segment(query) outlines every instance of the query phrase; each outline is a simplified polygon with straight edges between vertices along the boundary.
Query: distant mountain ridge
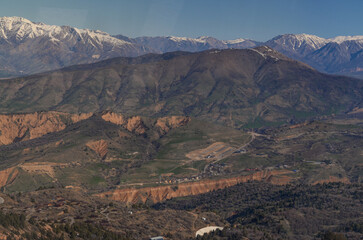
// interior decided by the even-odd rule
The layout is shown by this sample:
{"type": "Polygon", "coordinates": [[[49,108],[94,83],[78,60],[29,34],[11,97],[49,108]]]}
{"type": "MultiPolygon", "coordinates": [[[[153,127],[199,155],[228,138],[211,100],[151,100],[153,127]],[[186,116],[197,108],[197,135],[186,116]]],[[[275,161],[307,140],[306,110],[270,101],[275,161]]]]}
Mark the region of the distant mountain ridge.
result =
{"type": "Polygon", "coordinates": [[[151,49],[155,50],[155,52],[161,53],[177,51],[188,51],[193,52],[202,51],[210,49],[221,49],[236,48],[238,49],[255,47],[262,44],[259,42],[247,39],[223,40],[219,40],[215,38],[206,36],[195,38],[177,37],[173,36],[161,37],[146,37],[128,38],[122,35],[115,35],[116,38],[128,41],[131,43],[133,43],[149,47],[151,49]]]}
{"type": "MultiPolygon", "coordinates": [[[[149,47],[157,52],[184,51],[189,51],[193,52],[211,49],[223,49],[234,48],[238,49],[249,48],[264,45],[268,46],[278,51],[291,58],[304,62],[321,71],[328,73],[347,75],[363,75],[363,60],[362,56],[363,50],[363,36],[340,36],[328,39],[322,38],[314,35],[304,34],[283,34],[265,42],[260,42],[248,39],[224,40],[220,40],[209,37],[189,38],[168,36],[170,37],[148,37],[128,38],[127,41],[149,47]]],[[[117,35],[116,38],[125,39],[124,36],[117,35]]]]}
{"type": "Polygon", "coordinates": [[[363,59],[362,55],[363,47],[363,36],[340,36],[328,39],[321,38],[313,35],[303,34],[287,34],[278,36],[266,42],[265,44],[290,57],[304,62],[321,71],[328,73],[347,75],[359,74],[363,76],[363,59]]]}
{"type": "Polygon", "coordinates": [[[340,36],[328,39],[308,34],[288,34],[280,35],[265,42],[260,42],[248,39],[222,40],[206,36],[195,38],[169,36],[165,37],[142,37],[132,38],[121,35],[112,36],[107,33],[97,30],[79,29],[67,26],[55,26],[32,22],[24,18],[18,17],[1,17],[0,22],[0,77],[18,76],[42,72],[57,69],[76,64],[91,63],[115,57],[134,57],[149,53],[161,53],[179,51],[197,52],[212,49],[226,49],[233,48],[238,49],[251,48],[263,45],[267,45],[291,58],[302,61],[323,72],[344,75],[363,76],[363,36],[340,36]]]}

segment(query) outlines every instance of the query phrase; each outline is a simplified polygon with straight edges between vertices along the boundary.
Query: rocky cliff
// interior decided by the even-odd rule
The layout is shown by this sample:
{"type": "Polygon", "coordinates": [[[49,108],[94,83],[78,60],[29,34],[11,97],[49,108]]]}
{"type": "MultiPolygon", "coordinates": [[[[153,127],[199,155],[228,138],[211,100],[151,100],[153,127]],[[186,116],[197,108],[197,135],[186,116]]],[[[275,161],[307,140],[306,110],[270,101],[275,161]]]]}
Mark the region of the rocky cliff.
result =
{"type": "Polygon", "coordinates": [[[175,185],[152,187],[136,189],[134,188],[119,189],[112,191],[96,194],[97,196],[127,203],[147,202],[152,202],[154,203],[177,197],[181,197],[185,196],[201,194],[215,190],[221,189],[239,184],[244,182],[256,180],[257,181],[266,180],[273,176],[286,174],[291,172],[286,170],[284,171],[261,171],[248,175],[225,179],[211,180],[205,180],[197,182],[192,182],[175,185]]]}
{"type": "MultiPolygon", "coordinates": [[[[49,111],[51,112],[40,112],[21,114],[16,114],[0,115],[0,145],[7,145],[16,142],[37,138],[49,133],[55,132],[63,130],[68,126],[75,123],[88,118],[94,114],[92,113],[72,114],[68,113],[49,111]]],[[[101,115],[102,119],[104,120],[121,126],[130,132],[139,135],[144,134],[148,129],[143,119],[139,116],[135,116],[128,118],[124,117],[122,114],[116,113],[108,112],[101,115]]],[[[155,123],[150,126],[158,131],[161,135],[165,134],[172,129],[175,128],[186,125],[190,121],[190,117],[178,116],[171,116],[157,119],[155,123]]],[[[91,148],[99,154],[99,151],[94,149],[92,146],[91,148]]]]}
{"type": "Polygon", "coordinates": [[[180,116],[170,116],[172,117],[167,117],[159,118],[156,123],[155,125],[158,129],[159,133],[163,135],[170,131],[171,129],[186,125],[187,124],[189,123],[191,119],[190,117],[180,116]]]}
{"type": "Polygon", "coordinates": [[[133,132],[140,135],[145,133],[147,129],[143,121],[140,116],[135,116],[130,118],[129,118],[127,123],[126,128],[128,131],[133,132]]]}
{"type": "Polygon", "coordinates": [[[147,129],[144,124],[144,123],[140,116],[134,116],[130,118],[126,118],[121,114],[109,112],[106,113],[102,115],[103,120],[122,126],[129,131],[138,134],[143,134],[145,133],[147,129]]]}
{"type": "Polygon", "coordinates": [[[15,142],[37,138],[49,133],[64,130],[66,126],[88,118],[92,115],[91,113],[85,114],[73,114],[57,112],[35,112],[37,113],[22,114],[0,115],[0,145],[6,145],[15,142]]]}
{"type": "MultiPolygon", "coordinates": [[[[128,118],[125,117],[121,114],[111,112],[107,112],[102,115],[102,119],[109,122],[122,126],[129,131],[140,135],[145,133],[148,130],[143,120],[140,116],[135,116],[128,118]]],[[[158,118],[153,126],[160,133],[158,134],[164,135],[172,129],[180,127],[185,125],[190,122],[191,118],[184,116],[170,116],[166,117],[158,118]]]]}
{"type": "Polygon", "coordinates": [[[113,123],[117,125],[123,125],[127,124],[127,120],[123,115],[116,113],[111,112],[107,112],[103,114],[102,115],[102,119],[109,122],[113,123]]]}

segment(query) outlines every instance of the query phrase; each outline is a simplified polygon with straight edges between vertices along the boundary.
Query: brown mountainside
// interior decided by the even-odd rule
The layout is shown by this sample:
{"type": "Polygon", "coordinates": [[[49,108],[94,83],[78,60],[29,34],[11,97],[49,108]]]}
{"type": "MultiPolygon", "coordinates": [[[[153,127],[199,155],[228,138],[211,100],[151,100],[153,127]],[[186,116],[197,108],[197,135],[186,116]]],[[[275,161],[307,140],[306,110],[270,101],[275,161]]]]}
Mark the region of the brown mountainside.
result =
{"type": "Polygon", "coordinates": [[[187,115],[220,122],[239,127],[251,123],[262,123],[283,122],[293,119],[302,119],[321,114],[329,114],[348,110],[362,103],[362,84],[359,80],[322,74],[304,64],[290,59],[267,47],[260,47],[255,49],[237,50],[210,50],[198,53],[185,53],[179,52],[160,55],[152,54],[133,59],[117,58],[95,64],[71,67],[63,70],[0,82],[0,112],[29,112],[51,110],[73,113],[82,113],[110,110],[130,116],[138,116],[161,117],[167,115],[187,115]]]}

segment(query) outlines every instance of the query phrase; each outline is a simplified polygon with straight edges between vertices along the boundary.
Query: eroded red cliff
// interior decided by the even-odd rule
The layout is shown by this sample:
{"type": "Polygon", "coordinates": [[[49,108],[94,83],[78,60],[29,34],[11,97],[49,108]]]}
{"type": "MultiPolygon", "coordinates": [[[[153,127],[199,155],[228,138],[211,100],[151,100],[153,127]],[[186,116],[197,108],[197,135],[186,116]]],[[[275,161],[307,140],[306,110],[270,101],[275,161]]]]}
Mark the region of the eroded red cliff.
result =
{"type": "Polygon", "coordinates": [[[233,186],[244,182],[256,180],[257,181],[266,180],[273,176],[285,174],[290,173],[290,171],[260,171],[255,173],[248,175],[225,179],[211,180],[204,180],[197,182],[182,183],[177,185],[173,185],[153,187],[142,188],[138,189],[134,188],[119,189],[112,191],[97,194],[97,196],[127,203],[133,203],[150,201],[154,203],[177,197],[181,197],[185,196],[201,194],[204,193],[233,186]]]}
{"type": "Polygon", "coordinates": [[[95,141],[87,143],[87,147],[88,147],[98,154],[101,158],[103,158],[107,155],[108,151],[108,145],[106,141],[104,140],[98,140],[100,141],[95,141]]]}
{"type": "Polygon", "coordinates": [[[168,133],[171,129],[180,127],[185,125],[189,123],[191,119],[190,117],[180,116],[171,116],[169,117],[165,117],[157,119],[157,121],[155,125],[158,129],[160,134],[163,134],[161,135],[168,133]]]}
{"type": "MultiPolygon", "coordinates": [[[[109,122],[122,126],[129,131],[140,135],[145,133],[147,130],[147,128],[142,117],[138,116],[134,116],[129,118],[124,117],[122,114],[110,112],[107,112],[102,115],[102,119],[109,122]]],[[[166,117],[158,118],[153,126],[162,136],[168,132],[172,129],[180,127],[185,125],[189,123],[191,119],[190,117],[182,116],[170,116],[166,117]]]]}
{"type": "Polygon", "coordinates": [[[5,145],[10,144],[14,142],[32,139],[40,137],[48,133],[60,131],[66,128],[67,125],[89,118],[92,114],[91,113],[85,114],[73,114],[57,112],[35,112],[37,113],[4,115],[0,115],[0,145],[5,145]]]}

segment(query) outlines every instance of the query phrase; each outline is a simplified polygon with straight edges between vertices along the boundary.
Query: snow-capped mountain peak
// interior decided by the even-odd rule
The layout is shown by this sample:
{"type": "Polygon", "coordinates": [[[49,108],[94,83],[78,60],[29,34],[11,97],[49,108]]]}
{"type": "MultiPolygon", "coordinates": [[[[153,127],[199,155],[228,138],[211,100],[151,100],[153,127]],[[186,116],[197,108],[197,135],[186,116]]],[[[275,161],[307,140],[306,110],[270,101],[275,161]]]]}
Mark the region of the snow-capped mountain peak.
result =
{"type": "Polygon", "coordinates": [[[21,17],[2,17],[0,20],[0,38],[8,40],[13,39],[11,40],[21,41],[25,39],[31,39],[41,37],[49,37],[53,41],[59,41],[67,39],[70,37],[76,37],[82,41],[89,41],[100,44],[106,43],[118,46],[131,43],[118,39],[117,39],[106,33],[98,30],[80,29],[64,26],[47,25],[43,23],[36,23],[21,17]]]}
{"type": "Polygon", "coordinates": [[[31,24],[33,23],[29,20],[22,17],[1,17],[0,19],[0,23],[3,24],[7,24],[5,25],[12,26],[13,24],[17,24],[26,23],[31,24]]]}
{"type": "Polygon", "coordinates": [[[19,40],[20,40],[25,37],[29,37],[31,38],[44,34],[44,27],[37,27],[37,25],[30,21],[24,18],[18,17],[4,17],[0,19],[1,34],[0,37],[6,39],[14,37],[19,40]]]}
{"type": "Polygon", "coordinates": [[[267,42],[269,42],[273,41],[278,43],[281,44],[292,47],[293,49],[297,49],[301,47],[309,46],[312,50],[315,50],[323,46],[329,42],[329,40],[314,35],[306,34],[302,33],[304,34],[287,34],[278,36],[269,41],[267,42]]]}
{"type": "Polygon", "coordinates": [[[43,23],[33,22],[21,17],[0,17],[0,51],[5,55],[11,56],[12,63],[11,64],[5,59],[0,59],[0,71],[8,72],[14,75],[21,73],[32,73],[50,70],[75,64],[87,63],[120,56],[136,56],[147,53],[147,48],[121,39],[116,38],[107,33],[98,30],[80,29],[68,26],[62,26],[48,25],[43,23]]]}

